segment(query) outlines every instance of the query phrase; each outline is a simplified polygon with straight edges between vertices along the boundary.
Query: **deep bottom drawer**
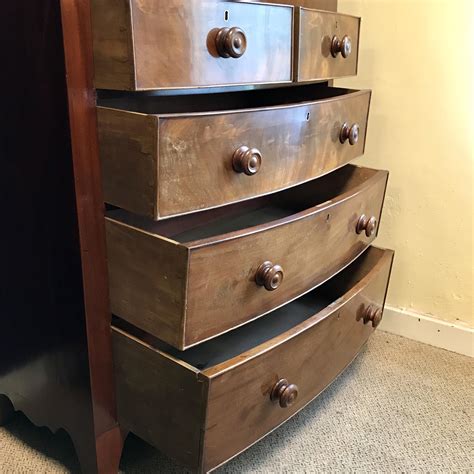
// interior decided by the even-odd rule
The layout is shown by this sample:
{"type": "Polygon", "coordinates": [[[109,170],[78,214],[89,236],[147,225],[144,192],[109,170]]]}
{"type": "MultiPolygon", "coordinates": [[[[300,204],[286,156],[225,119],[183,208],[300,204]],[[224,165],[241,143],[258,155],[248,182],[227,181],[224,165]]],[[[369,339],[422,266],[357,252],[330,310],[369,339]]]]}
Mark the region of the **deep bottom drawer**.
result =
{"type": "Polygon", "coordinates": [[[251,445],[293,415],[326,388],[355,357],[381,319],[394,252],[371,247],[349,267],[321,287],[256,321],[184,352],[179,351],[120,320],[114,322],[114,347],[120,424],[181,463],[193,469],[208,471],[225,462],[251,445]]]}

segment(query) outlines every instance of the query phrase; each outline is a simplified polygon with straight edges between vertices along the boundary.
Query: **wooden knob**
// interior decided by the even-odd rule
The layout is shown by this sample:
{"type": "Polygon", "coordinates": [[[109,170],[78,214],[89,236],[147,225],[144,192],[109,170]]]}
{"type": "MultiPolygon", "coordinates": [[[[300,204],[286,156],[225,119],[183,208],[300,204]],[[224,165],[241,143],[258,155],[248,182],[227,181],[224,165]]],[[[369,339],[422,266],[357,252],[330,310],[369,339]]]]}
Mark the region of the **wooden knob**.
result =
{"type": "Polygon", "coordinates": [[[249,176],[255,175],[259,170],[261,166],[262,160],[262,156],[260,152],[257,148],[250,148],[246,146],[242,146],[234,152],[233,159],[233,168],[236,172],[245,174],[249,176]]]}
{"type": "Polygon", "coordinates": [[[247,46],[247,41],[245,33],[239,27],[234,27],[230,28],[221,28],[216,35],[216,48],[219,55],[224,58],[239,58],[245,53],[247,46]]]}
{"type": "Polygon", "coordinates": [[[348,140],[350,144],[350,145],[354,145],[358,142],[359,138],[359,131],[360,129],[358,124],[356,123],[352,124],[350,127],[346,121],[342,126],[341,128],[340,135],[340,143],[344,143],[348,140]]]}
{"type": "Polygon", "coordinates": [[[343,58],[347,58],[351,53],[352,49],[352,45],[351,40],[349,36],[345,35],[341,40],[336,36],[333,37],[331,44],[331,53],[334,58],[340,53],[343,58]]]}
{"type": "Polygon", "coordinates": [[[273,388],[271,392],[271,400],[279,402],[280,407],[285,408],[291,406],[296,400],[298,396],[298,388],[296,384],[291,384],[285,379],[280,379],[273,388]]]}
{"type": "Polygon", "coordinates": [[[356,226],[356,230],[357,234],[363,233],[361,232],[365,230],[365,233],[367,237],[371,237],[374,233],[377,227],[377,219],[373,216],[369,218],[368,218],[364,213],[359,219],[356,226]]]}
{"type": "Polygon", "coordinates": [[[268,291],[272,291],[277,289],[283,281],[283,268],[279,265],[273,265],[273,263],[269,261],[265,261],[265,262],[261,264],[257,270],[255,278],[256,283],[260,286],[264,286],[268,291]]]}
{"type": "Polygon", "coordinates": [[[376,328],[380,323],[382,319],[383,315],[382,309],[376,307],[372,305],[369,305],[365,311],[363,316],[363,320],[364,324],[369,324],[367,323],[372,322],[372,327],[376,328]]]}

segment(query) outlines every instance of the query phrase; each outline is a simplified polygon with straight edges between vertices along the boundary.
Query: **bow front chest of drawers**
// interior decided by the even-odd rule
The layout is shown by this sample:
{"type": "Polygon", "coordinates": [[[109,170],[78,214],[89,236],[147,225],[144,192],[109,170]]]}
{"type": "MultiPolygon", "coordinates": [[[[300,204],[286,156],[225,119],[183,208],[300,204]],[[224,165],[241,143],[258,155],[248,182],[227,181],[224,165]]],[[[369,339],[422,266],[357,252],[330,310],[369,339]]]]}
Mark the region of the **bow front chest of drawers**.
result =
{"type": "MultiPolygon", "coordinates": [[[[78,324],[65,326],[64,303],[51,308],[48,326],[52,341],[24,359],[2,357],[0,376],[0,423],[10,400],[39,424],[69,429],[86,472],[116,472],[123,437],[131,431],[185,467],[198,472],[209,472],[251,446],[312,401],[351,363],[381,321],[394,252],[371,246],[379,230],[388,173],[351,164],[364,153],[367,140],[371,91],[333,87],[333,79],[357,74],[361,19],[337,11],[336,0],[61,0],[69,105],[69,117],[78,223],[62,229],[65,250],[79,239],[81,269],[72,276],[77,279],[74,303],[78,324]],[[44,414],[29,403],[38,366],[47,377],[44,414]]],[[[47,294],[66,300],[59,280],[47,294]]],[[[34,338],[33,317],[21,332],[34,338]]],[[[71,259],[54,256],[59,270],[71,259]]],[[[51,213],[50,224],[54,230],[59,223],[51,213]]],[[[51,87],[48,108],[56,96],[51,87]]],[[[51,194],[60,180],[47,187],[51,194]]]]}
{"type": "Polygon", "coordinates": [[[393,253],[369,246],[378,232],[388,173],[354,166],[348,163],[365,152],[371,92],[334,88],[327,81],[357,73],[360,19],[336,12],[335,2],[317,0],[269,3],[208,0],[95,0],[93,10],[96,85],[99,89],[98,124],[104,198],[109,207],[105,219],[113,332],[114,355],[119,421],[124,430],[130,430],[190,469],[209,472],[253,444],[310,402],[352,361],[381,319],[393,253]]]}

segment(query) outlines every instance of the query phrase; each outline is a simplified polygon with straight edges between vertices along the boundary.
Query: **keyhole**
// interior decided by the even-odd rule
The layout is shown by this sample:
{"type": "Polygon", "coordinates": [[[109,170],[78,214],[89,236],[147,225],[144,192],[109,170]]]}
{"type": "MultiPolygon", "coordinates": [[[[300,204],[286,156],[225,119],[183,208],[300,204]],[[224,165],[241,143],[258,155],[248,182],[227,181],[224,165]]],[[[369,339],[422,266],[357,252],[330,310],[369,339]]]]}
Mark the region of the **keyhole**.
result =
{"type": "Polygon", "coordinates": [[[310,113],[308,112],[306,116],[306,121],[309,121],[310,119],[310,113]]]}
{"type": "Polygon", "coordinates": [[[229,12],[227,9],[224,14],[224,20],[227,21],[229,20],[229,12]]]}

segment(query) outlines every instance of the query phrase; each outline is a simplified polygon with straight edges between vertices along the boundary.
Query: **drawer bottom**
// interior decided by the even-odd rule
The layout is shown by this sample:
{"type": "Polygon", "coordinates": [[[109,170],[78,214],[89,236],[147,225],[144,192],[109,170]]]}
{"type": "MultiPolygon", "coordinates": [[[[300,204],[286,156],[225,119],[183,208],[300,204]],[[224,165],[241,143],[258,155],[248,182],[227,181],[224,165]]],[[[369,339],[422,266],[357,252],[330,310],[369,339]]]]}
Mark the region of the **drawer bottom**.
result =
{"type": "Polygon", "coordinates": [[[394,252],[371,247],[349,267],[317,289],[256,321],[186,351],[180,352],[146,333],[118,319],[114,323],[114,348],[119,416],[122,427],[135,433],[180,463],[198,471],[210,471],[246,449],[296,413],[326,388],[357,355],[381,319],[394,252]]]}

